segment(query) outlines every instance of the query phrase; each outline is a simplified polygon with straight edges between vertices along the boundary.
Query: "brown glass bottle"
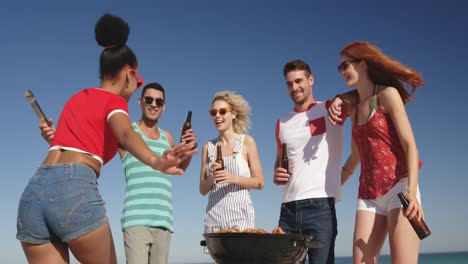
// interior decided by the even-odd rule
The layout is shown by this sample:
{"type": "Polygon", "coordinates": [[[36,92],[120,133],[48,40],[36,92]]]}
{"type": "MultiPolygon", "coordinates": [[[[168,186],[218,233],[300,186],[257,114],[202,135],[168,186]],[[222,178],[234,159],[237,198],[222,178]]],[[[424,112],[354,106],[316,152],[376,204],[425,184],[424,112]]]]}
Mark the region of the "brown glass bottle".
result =
{"type": "Polygon", "coordinates": [[[223,170],[224,170],[225,166],[224,168],[224,162],[222,156],[221,146],[219,145],[217,145],[217,157],[215,161],[217,163],[221,164],[221,168],[220,168],[216,171],[223,170]]]}
{"type": "Polygon", "coordinates": [[[289,167],[289,162],[287,154],[287,148],[286,143],[282,143],[282,151],[280,163],[280,167],[286,169],[288,174],[290,174],[289,167]]]}
{"type": "MultiPolygon", "coordinates": [[[[188,113],[186,119],[186,120],[183,125],[181,133],[181,138],[187,130],[191,129],[192,127],[191,123],[192,111],[188,111],[188,113]]],[[[192,149],[192,150],[196,148],[197,148],[197,144],[195,142],[195,146],[192,149]]],[[[188,141],[185,143],[189,143],[192,141],[188,141]]]]}
{"type": "Polygon", "coordinates": [[[188,111],[187,117],[185,123],[183,124],[182,131],[182,135],[188,130],[192,128],[191,122],[192,112],[193,111],[188,111]]]}
{"type": "MultiPolygon", "coordinates": [[[[431,234],[431,232],[422,218],[419,220],[415,217],[411,219],[408,219],[419,238],[421,240],[425,238],[431,234]]],[[[403,206],[404,212],[406,211],[409,205],[408,201],[402,192],[398,192],[398,196],[403,206]]]]}

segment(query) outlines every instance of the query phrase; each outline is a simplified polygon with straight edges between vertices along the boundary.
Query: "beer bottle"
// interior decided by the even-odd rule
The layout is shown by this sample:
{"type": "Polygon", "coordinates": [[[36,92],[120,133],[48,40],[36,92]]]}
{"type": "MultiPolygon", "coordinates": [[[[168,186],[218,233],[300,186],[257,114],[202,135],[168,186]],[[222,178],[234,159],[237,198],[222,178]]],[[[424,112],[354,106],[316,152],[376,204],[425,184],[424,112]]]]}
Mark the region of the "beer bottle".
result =
{"type": "Polygon", "coordinates": [[[282,152],[281,156],[280,167],[286,169],[288,174],[290,174],[289,167],[289,163],[287,153],[287,148],[286,143],[282,143],[282,152]]]}
{"type": "Polygon", "coordinates": [[[188,111],[187,117],[185,123],[183,124],[182,131],[182,135],[188,130],[192,128],[191,123],[191,121],[192,111],[188,111]]]}
{"type": "MultiPolygon", "coordinates": [[[[414,217],[415,218],[409,219],[408,219],[411,225],[417,234],[420,240],[421,240],[430,235],[432,233],[431,232],[422,218],[420,220],[414,217]]],[[[398,192],[398,196],[403,206],[404,213],[407,209],[409,207],[409,203],[408,201],[402,192],[398,192]]]]}
{"type": "MultiPolygon", "coordinates": [[[[192,111],[188,111],[188,113],[186,119],[186,120],[183,125],[181,134],[181,138],[187,130],[191,129],[192,127],[191,123],[192,111]]],[[[195,142],[195,146],[192,149],[192,150],[196,148],[197,148],[197,144],[195,142]]],[[[188,141],[185,143],[189,143],[192,141],[188,141]]]]}
{"type": "Polygon", "coordinates": [[[224,162],[222,156],[221,146],[219,145],[217,145],[217,156],[215,162],[221,164],[221,168],[220,168],[216,171],[224,170],[225,166],[224,168],[224,162]]]}

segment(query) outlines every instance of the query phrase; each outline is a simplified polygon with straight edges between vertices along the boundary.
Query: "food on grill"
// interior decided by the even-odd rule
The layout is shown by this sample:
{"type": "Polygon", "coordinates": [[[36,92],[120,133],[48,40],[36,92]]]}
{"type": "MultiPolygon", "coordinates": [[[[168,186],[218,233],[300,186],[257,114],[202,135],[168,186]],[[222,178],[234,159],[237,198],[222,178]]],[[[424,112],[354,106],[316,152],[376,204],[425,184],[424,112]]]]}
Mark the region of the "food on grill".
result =
{"type": "MultiPolygon", "coordinates": [[[[243,230],[242,231],[236,228],[229,228],[227,229],[217,230],[213,233],[248,233],[253,234],[251,233],[258,234],[270,234],[269,232],[263,229],[247,228],[243,230]]],[[[285,234],[285,232],[279,227],[275,227],[271,233],[272,234],[285,234]]]]}
{"type": "Polygon", "coordinates": [[[272,234],[285,234],[284,230],[280,227],[277,227],[273,229],[272,234]]]}
{"type": "Polygon", "coordinates": [[[239,229],[235,228],[227,228],[229,229],[218,230],[213,233],[237,233],[242,232],[239,229]]]}
{"type": "Polygon", "coordinates": [[[245,229],[241,232],[244,233],[251,233],[264,234],[269,233],[266,230],[262,229],[246,228],[248,229],[245,229]]]}

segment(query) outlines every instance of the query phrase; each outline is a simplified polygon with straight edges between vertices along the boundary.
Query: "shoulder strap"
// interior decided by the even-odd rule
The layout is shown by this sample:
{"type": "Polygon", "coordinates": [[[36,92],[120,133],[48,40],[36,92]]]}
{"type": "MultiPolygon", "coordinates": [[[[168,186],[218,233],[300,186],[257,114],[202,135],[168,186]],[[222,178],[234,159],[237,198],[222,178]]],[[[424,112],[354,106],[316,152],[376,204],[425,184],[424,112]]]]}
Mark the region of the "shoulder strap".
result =
{"type": "Polygon", "coordinates": [[[355,122],[357,125],[358,121],[358,108],[356,104],[355,111],[355,122]]]}
{"type": "Polygon", "coordinates": [[[236,142],[233,150],[233,154],[237,154],[242,153],[242,148],[245,134],[243,134],[239,135],[236,139],[236,142]]]}
{"type": "Polygon", "coordinates": [[[132,127],[134,130],[135,131],[141,136],[142,136],[142,133],[140,129],[137,124],[137,122],[133,122],[132,125],[132,127]]]}
{"type": "MultiPolygon", "coordinates": [[[[371,102],[371,109],[368,116],[367,120],[369,120],[373,114],[377,109],[378,102],[377,99],[378,94],[376,94],[376,86],[374,82],[372,95],[371,102]]],[[[358,123],[358,113],[357,108],[356,106],[355,116],[356,124],[358,123]]]]}
{"type": "Polygon", "coordinates": [[[212,139],[214,140],[209,140],[208,142],[208,146],[207,151],[208,157],[210,160],[214,160],[215,154],[215,142],[217,142],[217,139],[212,139]]]}
{"type": "Polygon", "coordinates": [[[160,135],[159,140],[163,141],[168,145],[169,145],[169,141],[167,136],[166,131],[165,131],[159,127],[158,128],[160,135]]]}
{"type": "Polygon", "coordinates": [[[376,87],[375,82],[373,88],[373,93],[372,97],[371,106],[372,106],[371,113],[377,109],[377,102],[376,87]]]}

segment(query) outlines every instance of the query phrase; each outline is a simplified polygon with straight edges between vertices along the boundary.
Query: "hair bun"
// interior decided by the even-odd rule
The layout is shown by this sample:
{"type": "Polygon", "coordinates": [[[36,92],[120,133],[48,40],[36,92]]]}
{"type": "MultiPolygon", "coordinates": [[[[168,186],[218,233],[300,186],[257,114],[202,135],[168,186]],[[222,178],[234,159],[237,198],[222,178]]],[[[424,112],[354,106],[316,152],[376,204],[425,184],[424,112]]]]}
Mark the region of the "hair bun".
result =
{"type": "Polygon", "coordinates": [[[127,42],[130,29],[127,23],[122,18],[109,14],[105,14],[98,20],[95,26],[95,36],[97,43],[101,46],[105,47],[123,45],[127,42]]]}

